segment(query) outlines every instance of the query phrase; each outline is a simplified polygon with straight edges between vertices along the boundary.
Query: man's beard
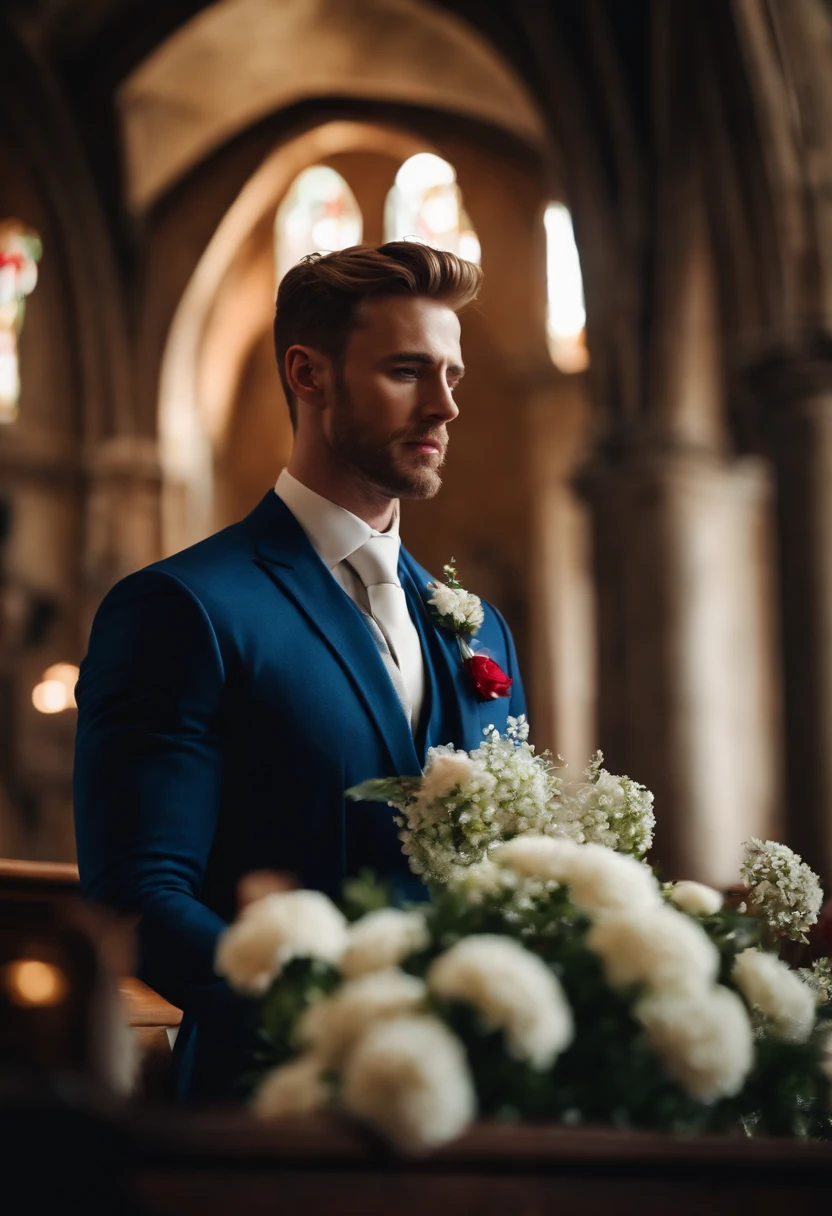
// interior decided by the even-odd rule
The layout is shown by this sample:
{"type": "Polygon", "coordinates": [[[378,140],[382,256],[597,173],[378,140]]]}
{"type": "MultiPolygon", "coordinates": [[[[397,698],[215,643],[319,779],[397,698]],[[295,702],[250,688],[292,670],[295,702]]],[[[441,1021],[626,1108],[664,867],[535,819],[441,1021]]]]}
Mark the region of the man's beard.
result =
{"type": "Polygon", "coordinates": [[[338,386],[338,395],[332,417],[330,441],[332,449],[341,464],[358,475],[366,484],[392,498],[426,499],[435,496],[443,483],[438,471],[444,463],[447,445],[447,436],[443,426],[430,430],[424,426],[418,432],[411,427],[394,432],[381,444],[376,436],[369,435],[365,426],[357,421],[347,386],[341,382],[338,386]],[[402,443],[434,443],[440,448],[440,460],[419,463],[415,451],[410,461],[396,452],[402,443]]]}

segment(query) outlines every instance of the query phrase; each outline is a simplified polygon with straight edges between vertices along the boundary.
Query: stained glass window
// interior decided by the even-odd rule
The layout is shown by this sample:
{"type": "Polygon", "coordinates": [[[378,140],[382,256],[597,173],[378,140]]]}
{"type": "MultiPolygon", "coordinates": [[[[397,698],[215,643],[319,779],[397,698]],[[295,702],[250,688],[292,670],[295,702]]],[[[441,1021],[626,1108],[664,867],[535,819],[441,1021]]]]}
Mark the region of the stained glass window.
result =
{"type": "Polygon", "coordinates": [[[464,208],[454,168],[450,163],[431,153],[418,153],[402,164],[387,198],[385,210],[385,240],[417,239],[437,248],[449,251],[478,264],[481,259],[480,243],[464,208]]]}
{"type": "Polygon", "coordinates": [[[344,178],[329,166],[315,165],[303,171],[295,180],[278,209],[275,225],[275,249],[277,281],[304,256],[313,252],[330,252],[360,243],[363,229],[362,215],[354,196],[344,178]]]}
{"type": "Polygon", "coordinates": [[[585,338],[585,313],[583,285],[578,251],[575,242],[570,213],[562,203],[552,203],[545,209],[544,220],[546,235],[548,300],[547,313],[547,335],[552,359],[561,370],[572,373],[584,370],[589,361],[585,338]]]}
{"type": "Polygon", "coordinates": [[[20,394],[20,381],[18,351],[18,339],[23,323],[25,308],[25,297],[31,293],[37,283],[37,263],[41,255],[41,244],[36,234],[28,230],[17,220],[0,221],[0,423],[11,423],[17,417],[20,394]]]}

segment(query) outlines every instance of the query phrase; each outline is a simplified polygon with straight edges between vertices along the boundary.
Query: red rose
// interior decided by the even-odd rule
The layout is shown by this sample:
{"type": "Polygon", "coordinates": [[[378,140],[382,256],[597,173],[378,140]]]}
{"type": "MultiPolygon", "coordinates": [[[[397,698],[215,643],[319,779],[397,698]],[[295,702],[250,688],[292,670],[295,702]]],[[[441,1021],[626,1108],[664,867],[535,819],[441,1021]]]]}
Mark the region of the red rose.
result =
{"type": "Polygon", "coordinates": [[[489,700],[504,697],[509,695],[513,680],[490,658],[480,654],[474,654],[465,660],[465,665],[468,670],[476,692],[482,700],[489,700]]]}

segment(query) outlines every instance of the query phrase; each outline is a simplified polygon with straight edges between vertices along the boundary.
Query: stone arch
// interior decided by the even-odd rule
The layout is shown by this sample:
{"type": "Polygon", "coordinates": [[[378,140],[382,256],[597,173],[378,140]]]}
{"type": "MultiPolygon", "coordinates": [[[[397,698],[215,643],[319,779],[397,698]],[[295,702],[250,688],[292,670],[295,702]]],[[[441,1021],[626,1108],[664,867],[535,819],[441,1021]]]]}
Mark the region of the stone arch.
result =
{"type": "Polygon", "coordinates": [[[188,170],[223,143],[268,114],[313,97],[357,98],[425,106],[462,114],[507,130],[528,143],[540,145],[545,137],[539,114],[522,82],[496,48],[473,27],[439,7],[412,0],[365,0],[359,8],[330,0],[219,0],[177,29],[138,66],[119,88],[119,105],[126,149],[128,192],[133,209],[144,210],[188,170]],[[211,72],[211,91],[204,90],[205,71],[211,72]]]}

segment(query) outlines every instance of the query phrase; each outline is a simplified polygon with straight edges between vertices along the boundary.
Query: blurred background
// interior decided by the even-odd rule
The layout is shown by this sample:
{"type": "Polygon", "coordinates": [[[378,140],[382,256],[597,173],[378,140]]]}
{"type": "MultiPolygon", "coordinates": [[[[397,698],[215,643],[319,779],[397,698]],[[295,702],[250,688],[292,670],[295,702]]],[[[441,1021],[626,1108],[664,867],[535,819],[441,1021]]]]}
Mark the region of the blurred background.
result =
{"type": "Polygon", "coordinates": [[[72,862],[73,684],[96,606],[116,579],[243,516],[269,488],[288,456],[292,437],[270,343],[278,278],[307,251],[414,236],[482,263],[486,278],[480,301],[462,318],[466,375],[442,494],[430,504],[404,504],[404,543],[434,572],[454,555],[464,585],[497,603],[515,631],[530,699],[533,740],[560,753],[577,776],[593,750],[654,790],[659,824],[655,856],[667,874],[731,883],[747,836],[777,836],[832,876],[832,6],[825,0],[220,0],[3,0],[0,32],[0,858],[72,862]]]}

